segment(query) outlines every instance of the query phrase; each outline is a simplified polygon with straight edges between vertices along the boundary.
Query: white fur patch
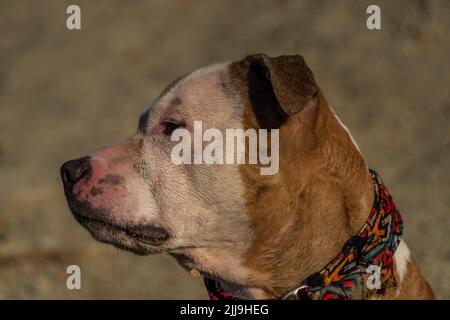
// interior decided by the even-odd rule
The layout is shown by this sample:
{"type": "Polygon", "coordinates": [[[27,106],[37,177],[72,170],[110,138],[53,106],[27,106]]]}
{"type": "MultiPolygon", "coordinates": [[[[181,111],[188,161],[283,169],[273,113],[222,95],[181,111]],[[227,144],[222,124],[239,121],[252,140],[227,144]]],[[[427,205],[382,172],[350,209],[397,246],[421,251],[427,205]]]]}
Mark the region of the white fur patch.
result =
{"type": "Polygon", "coordinates": [[[194,78],[198,78],[208,73],[213,72],[219,70],[225,70],[230,63],[231,62],[220,62],[222,63],[217,63],[206,66],[195,70],[180,81],[177,86],[181,85],[189,80],[194,78]]]}
{"type": "Polygon", "coordinates": [[[396,268],[396,272],[398,279],[398,283],[397,296],[400,292],[401,285],[405,275],[407,272],[407,266],[410,259],[411,254],[409,249],[403,239],[401,241],[394,255],[394,259],[396,268]]]}

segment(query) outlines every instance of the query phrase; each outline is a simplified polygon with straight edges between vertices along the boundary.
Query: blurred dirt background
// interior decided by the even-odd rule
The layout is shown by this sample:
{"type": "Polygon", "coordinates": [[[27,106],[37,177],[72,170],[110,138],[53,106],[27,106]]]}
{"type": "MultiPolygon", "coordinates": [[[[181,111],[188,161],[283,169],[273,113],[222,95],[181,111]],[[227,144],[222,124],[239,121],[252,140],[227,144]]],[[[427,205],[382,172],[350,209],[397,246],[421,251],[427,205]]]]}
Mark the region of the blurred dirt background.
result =
{"type": "Polygon", "coordinates": [[[72,218],[66,205],[59,177],[59,166],[66,160],[80,156],[100,146],[126,137],[135,131],[139,114],[171,80],[193,69],[215,62],[240,59],[248,53],[263,52],[273,55],[300,53],[304,56],[333,107],[357,140],[370,166],[378,170],[391,190],[406,220],[405,239],[427,278],[440,298],[450,298],[450,126],[450,60],[450,1],[223,1],[47,1],[1,0],[0,5],[0,298],[21,299],[135,298],[140,299],[207,298],[201,281],[193,278],[167,256],[139,257],[96,242],[72,218]],[[68,31],[65,25],[67,6],[73,3],[80,5],[82,13],[82,31],[68,31]],[[366,6],[379,3],[382,11],[382,30],[370,32],[366,27],[366,6]],[[82,290],[66,290],[66,266],[78,264],[82,271],[82,290]]]}

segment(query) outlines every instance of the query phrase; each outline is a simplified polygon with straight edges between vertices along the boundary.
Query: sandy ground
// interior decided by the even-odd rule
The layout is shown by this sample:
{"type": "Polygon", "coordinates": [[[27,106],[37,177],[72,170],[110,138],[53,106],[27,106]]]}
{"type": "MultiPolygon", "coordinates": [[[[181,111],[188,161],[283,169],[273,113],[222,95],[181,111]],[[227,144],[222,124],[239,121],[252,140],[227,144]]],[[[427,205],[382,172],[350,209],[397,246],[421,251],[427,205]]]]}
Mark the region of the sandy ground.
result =
{"type": "Polygon", "coordinates": [[[238,59],[249,53],[264,52],[272,55],[300,53],[305,57],[332,106],[351,130],[371,167],[378,170],[391,190],[406,221],[405,238],[416,259],[440,298],[450,298],[450,250],[449,246],[450,204],[450,72],[450,1],[203,1],[43,1],[2,0],[0,4],[0,298],[65,299],[90,298],[207,298],[200,280],[191,277],[167,256],[139,257],[96,242],[73,220],[66,205],[58,173],[61,162],[83,155],[99,146],[119,140],[134,132],[139,114],[171,80],[195,68],[215,62],[238,59]],[[382,11],[382,31],[370,31],[365,27],[366,7],[373,2],[380,4],[382,11]],[[75,2],[82,8],[82,31],[70,31],[65,28],[66,6],[75,2]],[[70,291],[65,288],[66,266],[76,264],[82,268],[82,290],[70,291]]]}

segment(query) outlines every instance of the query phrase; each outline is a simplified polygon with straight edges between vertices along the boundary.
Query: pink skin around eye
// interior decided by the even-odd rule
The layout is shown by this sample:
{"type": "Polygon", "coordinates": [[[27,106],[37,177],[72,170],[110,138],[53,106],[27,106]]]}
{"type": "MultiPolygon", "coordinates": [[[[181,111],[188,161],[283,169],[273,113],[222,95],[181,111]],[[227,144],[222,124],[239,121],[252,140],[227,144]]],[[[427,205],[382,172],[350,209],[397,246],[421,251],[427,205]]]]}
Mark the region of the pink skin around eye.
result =
{"type": "Polygon", "coordinates": [[[153,134],[162,134],[164,131],[166,127],[165,123],[163,122],[159,122],[154,126],[152,127],[151,132],[153,134]]]}
{"type": "Polygon", "coordinates": [[[169,128],[174,127],[174,129],[178,127],[183,127],[185,126],[183,122],[180,122],[178,125],[178,121],[174,120],[164,120],[160,122],[153,127],[152,128],[150,132],[153,134],[166,134],[168,133],[164,131],[169,128]]]}

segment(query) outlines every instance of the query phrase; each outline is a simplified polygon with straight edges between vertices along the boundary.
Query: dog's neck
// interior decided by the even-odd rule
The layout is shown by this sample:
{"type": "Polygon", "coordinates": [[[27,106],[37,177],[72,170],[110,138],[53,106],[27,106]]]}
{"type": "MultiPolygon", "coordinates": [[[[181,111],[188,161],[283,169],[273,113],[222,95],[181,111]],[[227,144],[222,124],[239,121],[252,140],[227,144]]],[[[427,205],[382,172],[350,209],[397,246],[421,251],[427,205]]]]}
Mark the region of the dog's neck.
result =
{"type": "Polygon", "coordinates": [[[307,108],[297,117],[289,120],[280,130],[280,137],[287,137],[280,140],[280,175],[259,186],[258,192],[250,196],[248,209],[251,215],[255,236],[254,242],[245,256],[245,266],[251,270],[248,290],[237,289],[242,292],[247,292],[247,298],[269,298],[278,297],[298,286],[309,274],[318,271],[338,253],[345,241],[357,232],[367,218],[373,203],[373,184],[370,174],[362,156],[346,130],[336,117],[323,96],[319,94],[318,103],[307,108]]]}

